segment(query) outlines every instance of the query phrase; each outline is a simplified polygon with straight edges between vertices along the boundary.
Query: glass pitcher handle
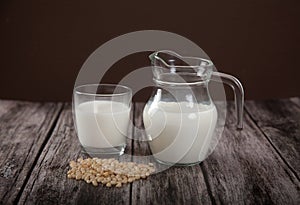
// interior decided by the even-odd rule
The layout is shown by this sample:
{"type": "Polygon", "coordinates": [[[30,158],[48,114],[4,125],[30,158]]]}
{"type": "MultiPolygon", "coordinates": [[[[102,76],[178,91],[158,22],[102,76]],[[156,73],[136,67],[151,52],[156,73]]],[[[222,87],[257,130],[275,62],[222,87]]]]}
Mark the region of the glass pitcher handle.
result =
{"type": "Polygon", "coordinates": [[[244,109],[243,111],[244,105],[244,90],[242,85],[240,81],[235,77],[231,75],[223,73],[217,72],[213,72],[211,78],[213,81],[220,82],[220,81],[228,85],[233,89],[234,93],[236,110],[237,114],[237,120],[238,120],[237,124],[237,128],[239,129],[243,129],[243,115],[244,109]]]}

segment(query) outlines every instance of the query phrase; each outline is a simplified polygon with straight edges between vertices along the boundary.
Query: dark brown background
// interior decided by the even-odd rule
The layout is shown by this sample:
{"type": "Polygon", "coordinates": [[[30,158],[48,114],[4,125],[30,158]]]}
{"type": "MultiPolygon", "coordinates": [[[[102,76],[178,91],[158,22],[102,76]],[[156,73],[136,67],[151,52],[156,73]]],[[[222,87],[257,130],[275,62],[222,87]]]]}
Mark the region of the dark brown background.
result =
{"type": "MultiPolygon", "coordinates": [[[[300,30],[299,26],[300,12],[299,0],[232,0],[222,1],[218,0],[200,1],[137,1],[95,1],[55,0],[51,1],[33,0],[2,0],[0,4],[0,98],[51,101],[67,101],[71,100],[72,91],[77,73],[88,56],[103,43],[121,34],[138,30],[151,29],[171,31],[184,36],[197,43],[211,58],[219,70],[235,75],[241,80],[245,88],[247,99],[281,98],[300,95],[300,55],[299,42],[300,30]]],[[[149,64],[138,54],[129,57],[115,65],[113,71],[106,75],[104,81],[109,82],[116,82],[129,71],[139,66],[149,64]]]]}

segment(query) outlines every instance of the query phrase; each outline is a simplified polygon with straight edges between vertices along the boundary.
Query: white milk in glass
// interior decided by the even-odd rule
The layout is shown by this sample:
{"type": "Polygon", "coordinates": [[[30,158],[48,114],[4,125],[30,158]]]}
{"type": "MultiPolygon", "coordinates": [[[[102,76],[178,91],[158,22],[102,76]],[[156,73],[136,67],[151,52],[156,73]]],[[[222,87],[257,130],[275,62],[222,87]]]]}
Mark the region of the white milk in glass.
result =
{"type": "Polygon", "coordinates": [[[77,131],[79,136],[80,143],[85,147],[100,148],[108,148],[121,146],[125,146],[126,135],[128,126],[129,120],[130,107],[129,107],[123,103],[110,101],[101,100],[103,101],[95,101],[85,102],[78,105],[75,110],[76,116],[77,131]]]}
{"type": "Polygon", "coordinates": [[[178,103],[174,102],[161,102],[152,103],[150,107],[146,104],[143,115],[145,128],[148,136],[151,150],[155,158],[160,161],[167,163],[188,164],[203,161],[207,154],[216,124],[217,120],[217,111],[214,104],[206,105],[189,102],[182,102],[178,103]]]}

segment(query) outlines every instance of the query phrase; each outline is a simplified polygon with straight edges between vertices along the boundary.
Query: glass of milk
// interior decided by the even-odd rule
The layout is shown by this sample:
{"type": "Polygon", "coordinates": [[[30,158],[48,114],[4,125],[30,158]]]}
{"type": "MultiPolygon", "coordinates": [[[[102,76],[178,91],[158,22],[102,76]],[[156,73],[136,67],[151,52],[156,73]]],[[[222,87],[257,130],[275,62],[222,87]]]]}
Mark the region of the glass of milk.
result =
{"type": "Polygon", "coordinates": [[[121,85],[107,84],[90,84],[86,85],[82,85],[75,88],[73,94],[73,112],[75,121],[75,125],[78,137],[81,144],[86,153],[94,157],[115,157],[123,154],[126,146],[126,138],[130,117],[132,92],[130,88],[121,85]]]}

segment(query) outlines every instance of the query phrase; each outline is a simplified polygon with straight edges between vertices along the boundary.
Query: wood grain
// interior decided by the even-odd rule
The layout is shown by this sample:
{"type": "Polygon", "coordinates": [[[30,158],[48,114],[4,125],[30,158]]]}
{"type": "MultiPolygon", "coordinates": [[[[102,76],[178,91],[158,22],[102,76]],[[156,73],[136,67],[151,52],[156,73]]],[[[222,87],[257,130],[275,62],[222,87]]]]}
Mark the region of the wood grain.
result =
{"type": "Polygon", "coordinates": [[[213,201],[217,204],[299,204],[299,188],[300,186],[299,181],[294,174],[284,162],[260,130],[246,113],[244,123],[244,130],[235,130],[236,122],[233,103],[229,103],[229,111],[227,117],[227,123],[221,139],[214,152],[201,165],[207,179],[212,195],[213,201]]]}
{"type": "Polygon", "coordinates": [[[1,116],[6,113],[10,111],[10,109],[14,107],[18,102],[19,101],[9,100],[0,100],[0,116],[1,116]]]}
{"type": "Polygon", "coordinates": [[[246,101],[246,108],[251,117],[263,132],[267,138],[287,164],[288,164],[299,179],[300,175],[300,107],[296,105],[296,101],[292,102],[291,100],[287,99],[281,100],[254,101],[246,101]]]}
{"type": "Polygon", "coordinates": [[[71,160],[75,160],[82,156],[86,158],[87,156],[83,153],[77,136],[75,132],[72,116],[71,105],[66,105],[60,117],[56,127],[51,137],[41,155],[35,168],[32,173],[23,193],[20,200],[20,204],[129,204],[130,198],[130,185],[126,185],[120,188],[108,188],[101,185],[95,187],[82,181],[67,179],[66,174],[69,168],[68,165],[71,160]]]}
{"type": "MultiPolygon", "coordinates": [[[[200,166],[196,165],[189,167],[173,167],[150,176],[147,180],[138,181],[132,185],[132,204],[212,204],[206,187],[204,178],[200,166]]],[[[135,124],[137,127],[135,130],[136,139],[146,139],[145,134],[142,128],[142,117],[141,119],[143,104],[136,104],[135,109],[135,124]]],[[[151,153],[147,142],[143,141],[134,141],[134,155],[139,156],[150,155],[151,153]]],[[[156,163],[153,159],[148,160],[152,162],[159,168],[164,166],[156,163]]],[[[145,160],[143,160],[144,164],[145,160]]]]}
{"type": "Polygon", "coordinates": [[[54,123],[61,109],[62,105],[61,103],[37,103],[14,101],[6,101],[0,100],[0,148],[1,146],[0,155],[0,202],[4,204],[10,204],[16,201],[25,184],[36,161],[45,143],[48,139],[54,123]]]}
{"type": "Polygon", "coordinates": [[[289,99],[291,100],[291,101],[295,103],[299,108],[300,106],[300,97],[293,97],[289,99]]]}

